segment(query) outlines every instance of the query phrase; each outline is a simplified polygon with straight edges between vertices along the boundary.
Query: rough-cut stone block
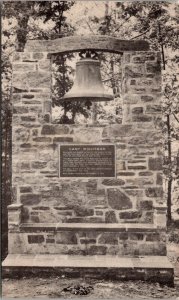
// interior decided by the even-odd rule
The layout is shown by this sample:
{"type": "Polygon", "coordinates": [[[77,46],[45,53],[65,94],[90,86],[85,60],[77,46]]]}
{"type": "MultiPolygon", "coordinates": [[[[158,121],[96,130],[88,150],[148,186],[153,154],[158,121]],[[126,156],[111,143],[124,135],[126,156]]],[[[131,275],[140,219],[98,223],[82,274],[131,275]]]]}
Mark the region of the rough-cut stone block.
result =
{"type": "Polygon", "coordinates": [[[120,212],[119,215],[120,219],[133,219],[140,218],[141,216],[141,212],[137,211],[123,211],[125,212],[120,212]]]}
{"type": "Polygon", "coordinates": [[[83,244],[96,244],[96,239],[84,239],[86,238],[82,239],[84,238],[80,239],[80,243],[83,244]]]}
{"type": "Polygon", "coordinates": [[[43,60],[39,61],[39,62],[38,66],[39,64],[39,69],[40,69],[44,71],[50,71],[51,63],[50,65],[50,60],[43,60]]]}
{"type": "Polygon", "coordinates": [[[20,192],[23,193],[31,193],[32,191],[32,187],[28,186],[22,186],[24,187],[20,187],[20,192]]]}
{"type": "Polygon", "coordinates": [[[119,210],[132,208],[132,203],[129,197],[121,191],[118,189],[110,188],[106,191],[108,191],[108,200],[109,206],[113,209],[117,209],[119,210]]]}
{"type": "Polygon", "coordinates": [[[52,243],[50,244],[55,243],[55,239],[53,239],[47,238],[46,241],[46,243],[52,243]]]}
{"type": "Polygon", "coordinates": [[[31,71],[24,73],[25,72],[19,73],[14,73],[13,80],[13,87],[20,89],[29,89],[29,87],[34,88],[41,88],[50,87],[51,79],[50,73],[46,72],[30,72],[31,71]]]}
{"type": "Polygon", "coordinates": [[[37,194],[24,194],[20,196],[21,203],[25,205],[31,206],[32,205],[36,205],[40,203],[41,199],[41,195],[37,194]]]}
{"type": "Polygon", "coordinates": [[[141,98],[142,101],[147,102],[153,101],[154,97],[150,95],[142,95],[141,98]]]}
{"type": "Polygon", "coordinates": [[[117,223],[116,215],[114,211],[107,211],[105,214],[105,222],[108,223],[117,223]]]}
{"type": "Polygon", "coordinates": [[[143,112],[143,107],[135,107],[133,108],[132,109],[132,113],[135,114],[142,114],[143,112]]]}
{"type": "Polygon", "coordinates": [[[69,142],[73,142],[73,137],[57,137],[53,138],[53,143],[69,142]]]}
{"type": "Polygon", "coordinates": [[[146,241],[159,241],[160,239],[160,235],[157,233],[153,234],[147,234],[146,237],[146,241]]]}
{"type": "Polygon", "coordinates": [[[74,131],[74,135],[73,133],[74,138],[74,142],[77,143],[84,143],[88,144],[93,143],[99,143],[101,140],[101,129],[99,128],[90,128],[90,130],[87,128],[75,128],[74,131]]]}
{"type": "MultiPolygon", "coordinates": [[[[24,94],[26,95],[22,95],[22,99],[33,99],[34,97],[34,95],[32,94],[24,94]]],[[[33,102],[29,102],[29,104],[35,104],[33,102]]]]}
{"type": "Polygon", "coordinates": [[[118,243],[118,235],[113,233],[102,233],[99,238],[98,241],[99,244],[110,244],[117,245],[118,243]]]}
{"type": "Polygon", "coordinates": [[[17,52],[15,52],[14,51],[12,60],[15,61],[21,61],[21,53],[17,52]]]}
{"type": "Polygon", "coordinates": [[[64,232],[59,232],[57,233],[56,242],[58,244],[77,244],[77,240],[76,236],[74,232],[66,231],[64,232]]]}
{"type": "Polygon", "coordinates": [[[45,242],[44,241],[44,236],[42,235],[28,235],[28,243],[31,244],[37,244],[45,242]]]}
{"type": "Polygon", "coordinates": [[[143,76],[144,72],[144,65],[142,64],[138,64],[140,65],[126,65],[124,71],[125,76],[133,78],[139,78],[143,76]]]}
{"type": "Polygon", "coordinates": [[[128,166],[128,169],[131,170],[142,170],[146,169],[146,166],[140,166],[142,165],[135,166],[137,165],[131,165],[133,166],[128,166]]]}
{"type": "Polygon", "coordinates": [[[133,172],[117,172],[117,175],[120,176],[133,176],[136,174],[133,172]]]}
{"type": "Polygon", "coordinates": [[[147,105],[146,109],[146,113],[153,114],[161,114],[162,110],[162,109],[161,105],[147,105]]]}
{"type": "Polygon", "coordinates": [[[46,210],[50,210],[51,209],[47,206],[38,206],[36,207],[32,207],[32,210],[38,210],[36,211],[42,210],[42,211],[46,210]]]}
{"type": "Polygon", "coordinates": [[[40,60],[44,58],[44,54],[41,52],[36,52],[32,54],[33,59],[38,60],[40,60]]]}
{"type": "Polygon", "coordinates": [[[93,245],[95,246],[91,246],[88,250],[88,255],[105,255],[107,251],[107,247],[105,246],[99,246],[93,245]]]}
{"type": "Polygon", "coordinates": [[[153,201],[151,200],[141,200],[139,204],[140,209],[143,210],[152,210],[153,206],[153,201]]]}
{"type": "Polygon", "coordinates": [[[146,196],[149,197],[155,198],[156,197],[162,197],[163,195],[163,188],[161,187],[149,187],[151,188],[147,188],[145,192],[146,196]]]}
{"type": "Polygon", "coordinates": [[[23,122],[35,122],[36,121],[36,117],[35,116],[31,116],[29,115],[27,116],[22,116],[21,119],[23,122]]]}
{"type": "Polygon", "coordinates": [[[151,122],[152,121],[152,117],[151,116],[141,115],[135,115],[132,117],[132,121],[135,122],[151,122]]]}
{"type": "Polygon", "coordinates": [[[106,129],[106,127],[103,131],[103,136],[109,135],[110,136],[119,137],[123,137],[130,136],[132,132],[132,125],[128,125],[114,124],[116,125],[111,125],[110,127],[106,129]]]}
{"type": "Polygon", "coordinates": [[[143,240],[144,236],[143,234],[139,233],[130,233],[129,236],[130,240],[143,240]]]}
{"type": "Polygon", "coordinates": [[[125,181],[121,179],[104,179],[102,182],[103,185],[110,186],[120,186],[125,184],[125,181]]]}
{"type": "Polygon", "coordinates": [[[31,166],[33,167],[31,168],[37,169],[41,169],[46,167],[47,166],[47,162],[43,161],[35,161],[33,162],[32,162],[31,166]]]}
{"type": "Polygon", "coordinates": [[[127,240],[128,238],[128,233],[120,233],[119,235],[119,239],[122,240],[127,240]]]}
{"type": "Polygon", "coordinates": [[[58,135],[68,134],[69,132],[69,127],[65,125],[43,125],[41,133],[43,135],[51,135],[60,134],[58,135]]]}
{"type": "Polygon", "coordinates": [[[29,109],[27,107],[21,106],[14,106],[13,109],[13,113],[16,114],[23,114],[28,113],[29,109]]]}
{"type": "Polygon", "coordinates": [[[51,138],[49,137],[34,137],[33,140],[35,142],[46,143],[50,143],[51,142],[51,138]]]}
{"type": "Polygon", "coordinates": [[[74,207],[74,209],[76,216],[82,217],[87,216],[93,216],[94,214],[94,210],[91,208],[83,207],[77,206],[79,207],[74,207]]]}
{"type": "Polygon", "coordinates": [[[145,172],[139,172],[139,176],[152,176],[153,174],[154,173],[147,171],[143,171],[145,172]]]}
{"type": "Polygon", "coordinates": [[[17,63],[19,64],[15,63],[17,64],[13,64],[13,71],[16,72],[21,72],[25,73],[23,72],[35,71],[35,64],[33,63],[17,63]]]}
{"type": "Polygon", "coordinates": [[[161,171],[163,167],[163,162],[161,157],[154,158],[150,157],[149,160],[149,170],[157,171],[161,171]]]}
{"type": "Polygon", "coordinates": [[[149,73],[153,73],[157,74],[161,72],[161,67],[160,63],[155,63],[157,62],[153,63],[147,62],[146,65],[146,71],[149,73]]]}
{"type": "Polygon", "coordinates": [[[158,185],[162,185],[163,183],[163,177],[161,173],[157,173],[157,177],[156,184],[158,185]]]}

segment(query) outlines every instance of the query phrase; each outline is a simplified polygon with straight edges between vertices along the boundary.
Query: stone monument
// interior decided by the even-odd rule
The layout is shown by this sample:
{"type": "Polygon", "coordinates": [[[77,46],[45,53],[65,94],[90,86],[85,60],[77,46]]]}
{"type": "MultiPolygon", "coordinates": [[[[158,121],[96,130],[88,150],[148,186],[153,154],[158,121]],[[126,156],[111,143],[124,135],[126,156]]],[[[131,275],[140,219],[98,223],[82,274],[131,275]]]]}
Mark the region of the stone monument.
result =
{"type": "Polygon", "coordinates": [[[12,132],[12,178],[13,202],[8,208],[9,244],[8,255],[3,264],[3,272],[10,274],[14,272],[36,272],[40,270],[62,274],[93,276],[105,278],[154,280],[167,283],[173,283],[173,269],[166,256],[166,200],[163,195],[162,178],[162,160],[163,148],[162,139],[161,82],[160,53],[150,51],[146,41],[125,41],[101,35],[84,37],[68,37],[54,40],[38,41],[28,41],[24,52],[16,52],[13,59],[13,78],[12,85],[13,109],[12,132]],[[71,125],[53,124],[51,120],[51,55],[57,53],[78,52],[84,49],[117,53],[123,53],[122,62],[122,83],[123,117],[122,124],[92,125],[71,125]]]}

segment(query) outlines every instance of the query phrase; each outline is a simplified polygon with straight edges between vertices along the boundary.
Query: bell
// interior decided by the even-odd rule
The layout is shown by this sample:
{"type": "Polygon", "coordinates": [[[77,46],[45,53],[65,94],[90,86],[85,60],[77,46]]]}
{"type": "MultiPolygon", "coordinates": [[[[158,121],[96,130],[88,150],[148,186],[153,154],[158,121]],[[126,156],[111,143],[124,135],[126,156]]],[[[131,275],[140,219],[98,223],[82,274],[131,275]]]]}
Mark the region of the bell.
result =
{"type": "Polygon", "coordinates": [[[72,100],[85,101],[108,101],[113,100],[113,95],[105,91],[102,83],[100,71],[100,64],[99,60],[91,58],[82,58],[81,60],[76,63],[76,77],[74,81],[74,84],[70,91],[65,94],[62,98],[63,100],[74,101],[72,100]]]}

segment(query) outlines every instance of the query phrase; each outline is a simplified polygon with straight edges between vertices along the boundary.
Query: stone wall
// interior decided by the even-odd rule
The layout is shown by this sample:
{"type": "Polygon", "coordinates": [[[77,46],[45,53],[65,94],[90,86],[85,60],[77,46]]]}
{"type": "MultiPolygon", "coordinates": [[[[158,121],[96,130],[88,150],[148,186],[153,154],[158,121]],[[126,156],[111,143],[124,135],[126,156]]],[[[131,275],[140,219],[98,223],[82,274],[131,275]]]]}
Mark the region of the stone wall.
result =
{"type": "Polygon", "coordinates": [[[160,98],[161,94],[160,56],[153,52],[124,52],[122,65],[123,73],[123,123],[111,125],[96,125],[92,126],[62,125],[51,123],[51,97],[50,93],[51,83],[50,61],[47,52],[26,52],[15,54],[13,64],[13,142],[12,159],[13,201],[20,204],[9,209],[9,228],[11,232],[10,245],[10,253],[26,252],[30,253],[37,250],[41,253],[70,253],[82,251],[86,251],[86,244],[91,245],[86,254],[130,254],[165,254],[165,242],[163,236],[166,219],[165,215],[166,211],[162,185],[162,126],[160,98]],[[59,178],[59,144],[104,144],[111,143],[116,146],[116,178],[106,179],[75,179],[67,179],[59,178]],[[68,226],[63,233],[55,227],[52,234],[45,227],[47,223],[56,224],[75,224],[110,224],[122,224],[124,229],[125,233],[115,233],[111,230],[112,235],[96,231],[95,235],[90,231],[81,230],[72,233],[68,226]],[[36,224],[31,230],[32,234],[28,234],[28,228],[19,227],[19,223],[36,224]],[[125,226],[132,223],[133,233],[126,233],[125,226]],[[142,233],[139,224],[149,224],[150,233],[145,233],[148,227],[144,227],[142,233]],[[155,232],[154,227],[163,229],[155,232]],[[44,225],[37,230],[39,223],[44,225]],[[12,248],[15,242],[16,247],[12,248]],[[21,233],[16,233],[20,229],[21,233]]]}

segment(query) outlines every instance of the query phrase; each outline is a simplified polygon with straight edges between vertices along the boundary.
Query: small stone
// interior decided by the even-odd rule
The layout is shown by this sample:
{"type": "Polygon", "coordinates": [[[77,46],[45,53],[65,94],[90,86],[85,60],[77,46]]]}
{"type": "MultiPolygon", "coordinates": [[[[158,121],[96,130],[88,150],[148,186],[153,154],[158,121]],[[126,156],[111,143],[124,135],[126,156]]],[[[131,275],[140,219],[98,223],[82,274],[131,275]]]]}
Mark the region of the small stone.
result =
{"type": "Polygon", "coordinates": [[[94,210],[90,208],[80,207],[80,206],[78,207],[74,207],[74,209],[76,216],[82,217],[89,216],[93,216],[94,214],[94,210]]]}
{"type": "Polygon", "coordinates": [[[32,168],[37,169],[41,169],[46,167],[47,163],[48,162],[37,161],[33,161],[35,162],[32,162],[31,166],[32,164],[32,168]]]}
{"type": "Polygon", "coordinates": [[[81,244],[96,244],[96,239],[89,239],[83,238],[85,239],[81,238],[80,241],[81,244]]]}
{"type": "Polygon", "coordinates": [[[50,143],[51,142],[51,138],[49,137],[35,137],[34,136],[33,141],[43,143],[43,142],[46,143],[50,143]]]}
{"type": "Polygon", "coordinates": [[[135,122],[148,122],[152,121],[152,117],[151,116],[141,115],[135,115],[132,117],[132,121],[135,122]]]}
{"type": "Polygon", "coordinates": [[[28,108],[23,106],[14,106],[13,111],[14,114],[21,114],[28,113],[28,108]]]}
{"type": "Polygon", "coordinates": [[[112,209],[116,209],[120,210],[124,209],[128,209],[132,207],[132,204],[130,198],[118,189],[112,189],[112,188],[107,190],[108,194],[108,201],[109,205],[112,209]]]}
{"type": "Polygon", "coordinates": [[[117,234],[111,233],[102,233],[98,240],[98,243],[101,244],[110,244],[117,245],[118,243],[118,238],[117,234]]]}
{"type": "Polygon", "coordinates": [[[153,96],[147,95],[143,95],[142,97],[141,95],[141,100],[145,102],[148,102],[153,101],[153,96]]]}
{"type": "Polygon", "coordinates": [[[31,193],[32,191],[32,187],[26,186],[22,187],[20,187],[20,192],[23,193],[31,193]]]}
{"type": "Polygon", "coordinates": [[[130,233],[129,236],[131,240],[143,240],[143,236],[144,238],[143,234],[137,233],[130,233]]]}
{"type": "Polygon", "coordinates": [[[153,170],[154,171],[159,170],[160,172],[163,168],[163,161],[161,157],[153,158],[150,157],[149,160],[149,170],[153,170]]]}
{"type": "Polygon", "coordinates": [[[35,52],[37,53],[33,53],[33,59],[39,60],[44,58],[44,54],[39,52],[35,52]]]}
{"type": "Polygon", "coordinates": [[[136,165],[134,166],[128,166],[128,169],[131,170],[139,170],[146,169],[146,166],[139,166],[141,165],[137,166],[136,165]]]}
{"type": "Polygon", "coordinates": [[[119,213],[119,217],[122,219],[135,219],[141,217],[141,212],[137,211],[124,211],[126,212],[121,212],[119,213]]]}
{"type": "Polygon", "coordinates": [[[73,138],[71,137],[56,137],[53,139],[53,143],[70,142],[73,142],[73,138]]]}
{"type": "Polygon", "coordinates": [[[163,175],[161,173],[157,173],[157,177],[156,184],[158,185],[162,185],[163,183],[163,175]]]}
{"type": "Polygon", "coordinates": [[[125,181],[121,179],[104,179],[102,182],[103,185],[110,186],[118,186],[119,185],[120,186],[125,184],[125,181]]]}
{"type": "Polygon", "coordinates": [[[128,238],[128,234],[126,233],[120,233],[119,235],[119,239],[122,240],[127,240],[128,238]]]}
{"type": "Polygon", "coordinates": [[[161,187],[151,187],[147,189],[146,189],[145,193],[147,197],[158,197],[156,198],[161,197],[163,196],[163,188],[161,187]]]}
{"type": "Polygon", "coordinates": [[[58,232],[57,234],[56,243],[59,244],[77,244],[77,239],[75,233],[68,231],[64,231],[66,232],[58,232]]]}
{"type": "Polygon", "coordinates": [[[144,172],[139,172],[139,176],[152,176],[154,174],[152,172],[146,171],[144,172]]]}
{"type": "Polygon", "coordinates": [[[151,200],[141,200],[139,204],[140,209],[143,210],[152,210],[153,208],[153,201],[151,200]]]}
{"type": "MultiPolygon", "coordinates": [[[[34,95],[30,94],[26,94],[22,96],[22,99],[33,99],[34,97],[34,95]]],[[[30,101],[30,103],[31,103],[31,102],[30,101]]],[[[32,104],[33,104],[33,103],[32,102],[32,104]]]]}
{"type": "Polygon", "coordinates": [[[24,194],[20,196],[21,203],[25,205],[35,205],[39,204],[41,200],[41,196],[38,194],[24,194]]]}
{"type": "Polygon", "coordinates": [[[132,113],[135,114],[142,114],[143,112],[143,107],[135,107],[132,109],[132,113]]]}
{"type": "Polygon", "coordinates": [[[88,255],[105,255],[107,251],[107,247],[105,246],[94,246],[96,245],[92,246],[88,249],[88,255]]]}
{"type": "Polygon", "coordinates": [[[161,114],[162,110],[162,106],[160,105],[147,105],[146,109],[146,113],[153,114],[161,114]]]}
{"type": "Polygon", "coordinates": [[[105,222],[108,223],[117,223],[116,215],[114,211],[107,211],[105,214],[105,222]]]}
{"type": "Polygon", "coordinates": [[[156,233],[157,234],[147,234],[146,237],[146,241],[159,241],[160,239],[160,235],[156,233]]]}
{"type": "Polygon", "coordinates": [[[42,235],[28,235],[28,243],[31,244],[43,243],[44,241],[44,236],[42,235]]]}

